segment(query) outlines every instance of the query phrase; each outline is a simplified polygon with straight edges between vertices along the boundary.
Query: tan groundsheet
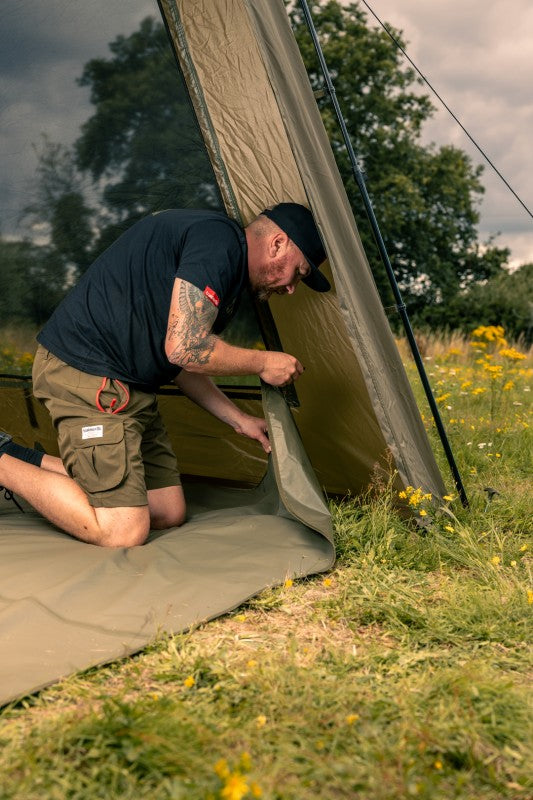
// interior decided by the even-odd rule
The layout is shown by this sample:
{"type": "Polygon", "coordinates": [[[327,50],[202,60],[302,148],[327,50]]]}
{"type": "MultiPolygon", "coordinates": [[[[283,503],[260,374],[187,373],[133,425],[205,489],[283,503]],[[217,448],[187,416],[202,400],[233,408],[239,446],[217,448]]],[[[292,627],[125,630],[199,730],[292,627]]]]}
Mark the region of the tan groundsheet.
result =
{"type": "Polygon", "coordinates": [[[132,654],[164,632],[180,632],[234,608],[265,587],[281,583],[287,578],[328,570],[334,560],[329,513],[283,399],[274,390],[267,390],[264,398],[273,448],[266,477],[256,489],[242,490],[193,484],[186,487],[189,518],[183,527],[153,534],[143,547],[108,549],[87,545],[59,532],[34,512],[20,513],[4,501],[0,509],[0,703],[5,704],[74,672],[132,654]]]}

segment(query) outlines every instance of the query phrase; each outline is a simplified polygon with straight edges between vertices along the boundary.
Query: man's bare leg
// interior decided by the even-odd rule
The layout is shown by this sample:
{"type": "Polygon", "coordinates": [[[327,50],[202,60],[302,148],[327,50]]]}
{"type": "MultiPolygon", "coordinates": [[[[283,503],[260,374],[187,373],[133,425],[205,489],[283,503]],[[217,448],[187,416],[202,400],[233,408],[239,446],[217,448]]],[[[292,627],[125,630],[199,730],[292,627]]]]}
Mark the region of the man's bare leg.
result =
{"type": "Polygon", "coordinates": [[[59,457],[51,456],[47,454],[44,454],[41,464],[41,468],[53,472],[60,474],[67,475],[67,473],[65,469],[62,461],[59,457]]]}
{"type": "MultiPolygon", "coordinates": [[[[150,528],[159,530],[181,525],[185,520],[186,504],[182,486],[172,486],[148,491],[148,503],[150,515],[150,528]]],[[[44,454],[40,468],[66,476],[67,473],[60,458],[44,454]]]]}
{"type": "MultiPolygon", "coordinates": [[[[40,469],[66,478],[70,483],[74,484],[75,490],[70,487],[67,491],[62,485],[61,490],[68,492],[64,497],[67,501],[68,493],[72,494],[71,501],[77,502],[81,500],[84,511],[89,513],[94,512],[98,526],[115,530],[125,524],[131,524],[131,515],[127,511],[135,512],[133,516],[138,516],[138,511],[146,507],[140,506],[129,509],[99,508],[95,509],[90,505],[84,492],[77,484],[68,477],[60,457],[44,454],[40,469]]],[[[177,526],[182,525],[185,520],[185,497],[181,486],[169,486],[163,489],[152,489],[148,491],[149,527],[158,530],[163,530],[177,526]]],[[[14,489],[8,488],[25,499],[44,516],[60,528],[84,541],[89,541],[93,544],[104,544],[100,541],[94,541],[76,533],[57,520],[52,518],[50,513],[40,508],[29,498],[27,490],[14,489]]],[[[2,459],[11,457],[6,455],[0,458],[0,474],[2,474],[2,459]]],[[[114,546],[130,546],[116,544],[114,546]]],[[[9,483],[14,482],[6,478],[9,483]]],[[[42,476],[39,475],[39,484],[42,476]]],[[[143,511],[143,520],[145,515],[143,511]]]]}
{"type": "Polygon", "coordinates": [[[51,522],[64,531],[85,542],[101,546],[116,547],[126,547],[144,544],[150,528],[150,514],[148,505],[128,508],[92,508],[84,492],[70,477],[48,469],[42,469],[5,454],[0,457],[0,484],[23,498],[51,522]]]}
{"type": "Polygon", "coordinates": [[[186,510],[186,505],[183,490],[181,486],[172,486],[158,489],[148,490],[148,499],[150,515],[150,524],[151,528],[160,530],[182,525],[185,520],[186,510]]]}

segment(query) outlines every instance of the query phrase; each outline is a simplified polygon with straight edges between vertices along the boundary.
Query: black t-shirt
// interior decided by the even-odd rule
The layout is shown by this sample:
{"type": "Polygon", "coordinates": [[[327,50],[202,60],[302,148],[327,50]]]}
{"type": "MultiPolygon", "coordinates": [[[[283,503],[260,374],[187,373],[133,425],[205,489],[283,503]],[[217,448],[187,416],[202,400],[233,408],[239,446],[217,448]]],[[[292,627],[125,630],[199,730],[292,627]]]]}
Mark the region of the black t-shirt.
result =
{"type": "Polygon", "coordinates": [[[220,333],[235,313],[238,302],[247,282],[247,251],[245,235],[240,227],[226,216],[217,212],[192,210],[168,210],[149,216],[132,226],[95,261],[57,308],[37,338],[42,345],[68,364],[87,373],[122,380],[142,387],[156,387],[169,381],[179,373],[179,368],[169,362],[165,354],[165,340],[172,292],[176,276],[195,285],[219,308],[213,331],[220,333]]]}

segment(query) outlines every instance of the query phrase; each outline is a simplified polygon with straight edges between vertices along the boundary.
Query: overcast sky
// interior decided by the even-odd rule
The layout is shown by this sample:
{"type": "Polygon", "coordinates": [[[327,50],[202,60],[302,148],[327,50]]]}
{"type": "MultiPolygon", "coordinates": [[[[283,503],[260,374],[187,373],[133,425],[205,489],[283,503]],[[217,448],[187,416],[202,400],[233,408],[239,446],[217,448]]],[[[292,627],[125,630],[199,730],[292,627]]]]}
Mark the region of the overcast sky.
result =
{"type": "MultiPolygon", "coordinates": [[[[502,174],[532,213],[533,211],[533,0],[367,0],[379,18],[402,30],[408,54],[502,174]]],[[[480,237],[483,241],[490,235],[502,232],[496,243],[511,248],[513,264],[533,262],[533,220],[487,164],[482,179],[486,190],[481,207],[480,237]]],[[[468,152],[476,163],[486,163],[457,124],[435,99],[438,110],[433,120],[426,126],[424,139],[442,144],[452,144],[468,152]]]]}
{"type": "MultiPolygon", "coordinates": [[[[533,209],[533,0],[369,0],[378,17],[403,30],[409,55],[448,103],[529,208],[533,209]]],[[[107,45],[118,33],[130,34],[147,14],[159,14],[154,0],[0,0],[0,70],[2,74],[2,100],[0,106],[0,229],[4,235],[17,235],[19,210],[30,200],[36,162],[32,144],[38,142],[42,131],[54,140],[71,144],[91,110],[86,90],[75,84],[85,62],[91,57],[108,55],[107,45]]],[[[512,249],[513,264],[533,261],[533,220],[487,165],[483,179],[486,192],[481,208],[480,239],[502,232],[497,242],[512,249]]],[[[441,107],[426,128],[425,140],[442,144],[451,143],[466,150],[478,164],[482,159],[456,124],[441,107]]]]}

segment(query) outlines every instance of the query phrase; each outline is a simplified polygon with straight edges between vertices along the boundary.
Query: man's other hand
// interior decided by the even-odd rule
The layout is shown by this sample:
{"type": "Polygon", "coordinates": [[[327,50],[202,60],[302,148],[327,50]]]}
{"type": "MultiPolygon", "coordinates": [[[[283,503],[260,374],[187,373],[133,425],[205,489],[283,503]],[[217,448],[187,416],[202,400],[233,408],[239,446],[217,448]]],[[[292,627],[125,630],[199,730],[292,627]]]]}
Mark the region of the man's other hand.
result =
{"type": "Polygon", "coordinates": [[[274,351],[267,351],[263,354],[265,358],[263,369],[259,372],[259,376],[264,382],[274,386],[285,386],[294,382],[303,373],[304,368],[300,362],[293,356],[286,353],[274,351]]]}
{"type": "Polygon", "coordinates": [[[235,431],[240,434],[256,440],[261,444],[266,453],[271,453],[271,446],[268,437],[268,430],[267,425],[264,419],[242,413],[238,421],[234,426],[235,431]]]}

